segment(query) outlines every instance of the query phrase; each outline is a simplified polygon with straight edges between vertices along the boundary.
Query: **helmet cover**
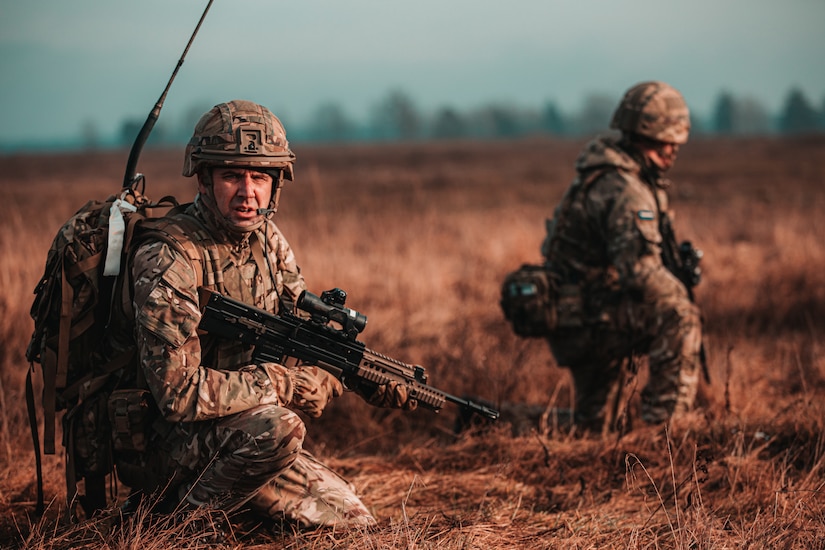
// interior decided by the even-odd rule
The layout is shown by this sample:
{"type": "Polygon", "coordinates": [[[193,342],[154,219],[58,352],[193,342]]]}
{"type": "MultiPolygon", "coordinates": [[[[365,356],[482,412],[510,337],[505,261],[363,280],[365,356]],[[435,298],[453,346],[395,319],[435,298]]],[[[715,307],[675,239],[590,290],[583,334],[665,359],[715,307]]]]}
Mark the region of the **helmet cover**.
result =
{"type": "Polygon", "coordinates": [[[638,134],[657,141],[678,144],[687,143],[690,127],[690,118],[688,106],[679,91],[664,82],[656,81],[638,83],[627,91],[613,115],[610,127],[626,132],[638,134]]]}
{"type": "Polygon", "coordinates": [[[279,170],[285,179],[292,180],[295,155],[289,148],[284,127],[279,119],[265,107],[249,101],[241,100],[233,100],[215,106],[200,118],[186,147],[182,175],[189,178],[205,167],[239,167],[266,171],[279,170]]]}

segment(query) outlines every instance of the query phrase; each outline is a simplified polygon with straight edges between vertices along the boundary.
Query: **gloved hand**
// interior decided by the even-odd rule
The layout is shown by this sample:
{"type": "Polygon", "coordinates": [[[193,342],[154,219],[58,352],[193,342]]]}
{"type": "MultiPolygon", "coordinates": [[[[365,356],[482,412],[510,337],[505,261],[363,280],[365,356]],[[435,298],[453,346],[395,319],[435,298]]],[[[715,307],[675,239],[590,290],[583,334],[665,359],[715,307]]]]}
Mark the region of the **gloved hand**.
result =
{"type": "Polygon", "coordinates": [[[289,375],[289,369],[281,364],[272,362],[265,362],[260,364],[260,369],[264,370],[265,376],[258,379],[257,385],[263,390],[260,396],[260,404],[276,404],[280,406],[285,406],[289,404],[293,397],[293,393],[294,385],[289,375]]]}
{"type": "Polygon", "coordinates": [[[402,383],[391,381],[387,383],[370,387],[366,387],[359,388],[358,392],[366,401],[372,405],[380,407],[401,409],[407,411],[411,411],[417,408],[417,400],[409,396],[408,387],[402,383]]]}
{"type": "Polygon", "coordinates": [[[324,370],[316,366],[300,366],[288,369],[288,376],[292,382],[293,390],[291,405],[312,417],[316,418],[320,416],[328,403],[335,397],[340,396],[343,392],[343,386],[339,380],[324,370]]]}

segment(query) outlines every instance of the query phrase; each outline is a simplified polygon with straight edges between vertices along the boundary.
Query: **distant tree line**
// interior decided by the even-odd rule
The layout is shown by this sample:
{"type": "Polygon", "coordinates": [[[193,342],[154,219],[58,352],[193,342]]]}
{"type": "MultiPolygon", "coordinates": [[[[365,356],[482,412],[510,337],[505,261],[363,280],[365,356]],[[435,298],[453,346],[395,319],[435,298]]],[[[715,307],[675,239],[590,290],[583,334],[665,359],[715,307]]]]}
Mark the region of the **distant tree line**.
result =
{"type": "Polygon", "coordinates": [[[771,116],[759,102],[751,98],[738,98],[728,92],[722,92],[717,98],[707,131],[719,134],[752,134],[776,132],[791,134],[825,132],[825,97],[819,109],[812,104],[800,88],[793,88],[787,94],[780,112],[776,117],[771,116]]]}
{"type": "MultiPolygon", "coordinates": [[[[430,140],[473,138],[513,138],[527,135],[544,134],[565,137],[579,137],[605,130],[619,98],[594,93],[586,97],[580,110],[572,113],[563,112],[553,100],[537,108],[524,108],[506,104],[496,103],[465,111],[446,105],[431,112],[421,110],[410,95],[401,90],[392,90],[371,109],[367,120],[361,122],[350,116],[342,105],[333,101],[320,105],[303,125],[290,121],[287,115],[283,119],[291,141],[315,142],[430,140]]],[[[792,88],[787,94],[779,112],[771,113],[756,98],[739,97],[727,91],[720,92],[709,115],[705,117],[693,113],[693,134],[743,135],[825,133],[825,97],[817,108],[799,88],[792,88]]],[[[150,144],[186,143],[198,118],[209,107],[199,106],[188,109],[177,125],[165,124],[161,118],[150,136],[150,144]]],[[[144,121],[128,119],[122,123],[118,142],[123,146],[130,146],[144,121]]],[[[83,136],[87,146],[92,146],[97,136],[92,123],[83,127],[83,136]]]]}

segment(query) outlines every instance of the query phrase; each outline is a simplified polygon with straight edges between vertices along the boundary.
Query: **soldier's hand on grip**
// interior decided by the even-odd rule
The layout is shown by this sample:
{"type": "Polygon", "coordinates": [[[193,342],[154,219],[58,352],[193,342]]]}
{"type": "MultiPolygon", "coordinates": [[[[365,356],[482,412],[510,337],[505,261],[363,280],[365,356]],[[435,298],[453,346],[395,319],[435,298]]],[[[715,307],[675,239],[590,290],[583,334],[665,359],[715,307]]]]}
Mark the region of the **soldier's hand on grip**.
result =
{"type": "Polygon", "coordinates": [[[683,241],[679,246],[679,254],[683,273],[681,278],[687,287],[696,287],[701,281],[702,270],[700,264],[703,254],[702,250],[695,248],[690,241],[683,241]]]}
{"type": "Polygon", "coordinates": [[[379,407],[401,409],[407,411],[411,411],[416,409],[418,404],[417,400],[409,396],[409,392],[407,386],[402,383],[394,381],[390,381],[386,383],[376,386],[372,389],[363,388],[358,391],[365,399],[369,404],[379,407]]]}
{"type": "Polygon", "coordinates": [[[291,405],[312,417],[316,418],[320,416],[326,406],[333,398],[341,395],[343,391],[343,386],[337,378],[316,366],[300,366],[289,369],[289,376],[293,383],[293,393],[291,405]]]}

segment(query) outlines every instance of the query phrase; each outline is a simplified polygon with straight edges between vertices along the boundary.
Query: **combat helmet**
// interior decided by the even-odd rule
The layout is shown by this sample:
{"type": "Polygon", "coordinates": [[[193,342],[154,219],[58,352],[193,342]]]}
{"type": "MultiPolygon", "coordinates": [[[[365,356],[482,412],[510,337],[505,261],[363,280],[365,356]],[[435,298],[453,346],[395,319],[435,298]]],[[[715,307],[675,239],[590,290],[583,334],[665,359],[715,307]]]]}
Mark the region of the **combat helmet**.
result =
{"type": "Polygon", "coordinates": [[[230,166],[279,172],[279,176],[276,180],[284,179],[292,180],[295,155],[289,148],[284,127],[279,119],[265,107],[250,101],[234,100],[216,105],[202,116],[196,125],[192,136],[186,147],[182,174],[187,178],[195,174],[203,167],[212,166],[230,166]]]}
{"type": "Polygon", "coordinates": [[[657,141],[679,144],[687,143],[690,127],[690,117],[687,105],[679,91],[664,82],[656,81],[646,81],[631,87],[626,93],[614,113],[610,124],[611,128],[644,136],[657,141]]]}

